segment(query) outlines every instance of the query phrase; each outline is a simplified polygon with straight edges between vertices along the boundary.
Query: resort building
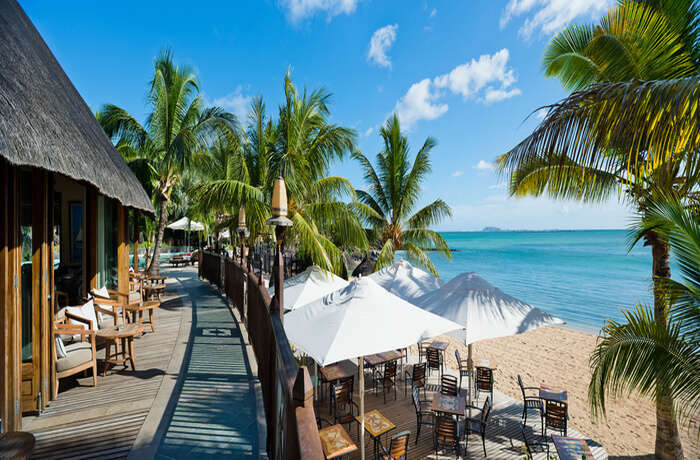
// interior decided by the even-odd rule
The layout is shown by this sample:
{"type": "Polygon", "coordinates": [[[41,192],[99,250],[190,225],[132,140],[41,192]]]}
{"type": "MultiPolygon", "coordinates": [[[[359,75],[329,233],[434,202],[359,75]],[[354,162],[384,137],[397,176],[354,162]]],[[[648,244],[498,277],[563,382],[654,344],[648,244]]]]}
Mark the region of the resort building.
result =
{"type": "Polygon", "coordinates": [[[93,288],[105,287],[128,291],[129,249],[131,222],[138,211],[153,214],[153,207],[148,196],[113,145],[25,13],[14,0],[0,2],[0,174],[0,416],[3,432],[22,429],[22,415],[31,412],[39,412],[46,407],[54,393],[53,316],[60,306],[75,305],[93,288]]]}

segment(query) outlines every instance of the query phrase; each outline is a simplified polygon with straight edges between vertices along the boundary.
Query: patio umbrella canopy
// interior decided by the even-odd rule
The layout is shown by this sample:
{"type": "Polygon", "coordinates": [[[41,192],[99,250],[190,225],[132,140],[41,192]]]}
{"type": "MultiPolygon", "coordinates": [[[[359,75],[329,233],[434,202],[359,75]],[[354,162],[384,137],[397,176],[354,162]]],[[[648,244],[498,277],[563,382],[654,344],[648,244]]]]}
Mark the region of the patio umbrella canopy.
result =
{"type": "Polygon", "coordinates": [[[507,294],[490,284],[475,272],[460,274],[440,288],[415,300],[415,305],[461,325],[462,329],[449,334],[467,344],[482,340],[519,334],[546,325],[563,324],[563,321],[507,294]]]}
{"type": "MultiPolygon", "coordinates": [[[[313,265],[302,272],[284,280],[284,309],[287,311],[293,310],[319,299],[333,292],[346,287],[349,283],[345,280],[330,272],[324,272],[319,266],[313,265]]],[[[274,296],[274,287],[267,290],[274,296]]]]}
{"type": "Polygon", "coordinates": [[[180,230],[201,231],[205,230],[202,224],[192,220],[186,217],[182,217],[182,218],[168,225],[167,228],[174,230],[180,230]]]}
{"type": "Polygon", "coordinates": [[[418,298],[443,286],[446,282],[414,266],[406,260],[402,259],[393,264],[374,273],[368,277],[385,289],[395,295],[409,302],[413,302],[418,298]]]}

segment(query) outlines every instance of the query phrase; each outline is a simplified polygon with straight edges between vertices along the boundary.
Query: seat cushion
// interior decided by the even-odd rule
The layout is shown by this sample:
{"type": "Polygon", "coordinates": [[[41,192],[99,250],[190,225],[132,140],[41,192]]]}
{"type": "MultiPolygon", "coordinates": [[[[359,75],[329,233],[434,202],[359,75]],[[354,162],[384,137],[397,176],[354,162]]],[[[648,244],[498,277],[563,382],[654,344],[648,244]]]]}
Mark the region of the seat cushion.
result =
{"type": "Polygon", "coordinates": [[[57,359],[56,366],[57,372],[62,372],[76,367],[91,361],[92,359],[92,350],[90,342],[80,342],[65,346],[66,352],[66,357],[57,359]]]}

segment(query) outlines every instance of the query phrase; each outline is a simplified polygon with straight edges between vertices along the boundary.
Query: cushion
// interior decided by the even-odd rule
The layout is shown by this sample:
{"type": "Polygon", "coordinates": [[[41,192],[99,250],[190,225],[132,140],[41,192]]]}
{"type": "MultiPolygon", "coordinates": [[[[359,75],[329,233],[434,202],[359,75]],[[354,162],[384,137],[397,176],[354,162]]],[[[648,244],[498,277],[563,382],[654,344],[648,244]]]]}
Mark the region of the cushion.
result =
{"type": "Polygon", "coordinates": [[[141,302],[141,293],[138,291],[133,291],[129,293],[129,304],[137,303],[141,302]]]}
{"type": "Polygon", "coordinates": [[[105,299],[109,299],[110,295],[106,287],[104,287],[97,289],[98,288],[92,289],[93,296],[103,298],[105,299]]]}
{"type": "Polygon", "coordinates": [[[63,341],[60,336],[56,335],[55,338],[56,355],[58,359],[67,357],[66,356],[66,349],[63,341]]]}
{"type": "Polygon", "coordinates": [[[57,359],[56,366],[56,372],[62,372],[71,369],[91,361],[92,359],[92,348],[90,342],[81,342],[72,344],[66,346],[66,357],[57,359]]]}
{"type": "MultiPolygon", "coordinates": [[[[80,306],[66,307],[67,311],[72,314],[91,321],[93,330],[97,330],[99,326],[97,320],[94,307],[94,303],[92,299],[80,306]]],[[[79,340],[80,335],[78,335],[73,338],[79,340]]],[[[86,328],[89,327],[85,324],[86,328]]],[[[84,324],[83,322],[78,324],[84,324]]]]}

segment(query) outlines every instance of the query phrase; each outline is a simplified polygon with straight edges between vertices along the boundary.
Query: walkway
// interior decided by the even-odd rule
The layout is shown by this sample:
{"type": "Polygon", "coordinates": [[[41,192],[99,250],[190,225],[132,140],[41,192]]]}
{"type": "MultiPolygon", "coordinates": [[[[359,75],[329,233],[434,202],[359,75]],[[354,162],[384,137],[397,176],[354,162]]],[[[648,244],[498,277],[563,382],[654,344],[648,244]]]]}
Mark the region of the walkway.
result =
{"type": "MultiPolygon", "coordinates": [[[[228,455],[238,458],[257,458],[265,455],[264,420],[258,382],[249,360],[239,326],[224,299],[205,282],[199,281],[194,266],[163,271],[169,277],[166,297],[157,313],[155,333],[147,333],[135,341],[136,371],[118,366],[105,377],[99,376],[97,388],[92,387],[92,376],[62,379],[59,396],[40,417],[25,417],[23,430],[35,433],[37,443],[33,458],[146,458],[199,458],[228,455]]],[[[98,361],[105,355],[101,347],[98,351],[98,361]]]]}

